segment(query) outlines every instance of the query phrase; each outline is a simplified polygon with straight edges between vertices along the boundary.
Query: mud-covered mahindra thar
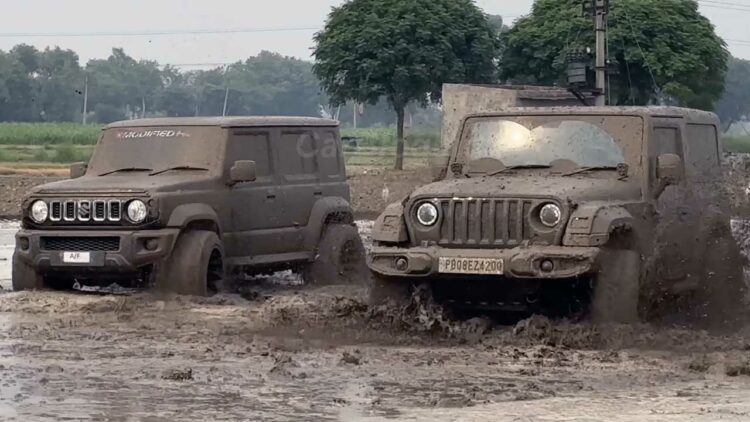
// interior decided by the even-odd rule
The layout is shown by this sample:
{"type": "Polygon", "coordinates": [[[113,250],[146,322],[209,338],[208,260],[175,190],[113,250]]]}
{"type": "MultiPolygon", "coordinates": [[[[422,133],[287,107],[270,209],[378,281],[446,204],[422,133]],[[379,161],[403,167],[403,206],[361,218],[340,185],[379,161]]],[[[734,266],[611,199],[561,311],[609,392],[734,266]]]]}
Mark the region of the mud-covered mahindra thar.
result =
{"type": "Polygon", "coordinates": [[[368,260],[373,277],[370,293],[372,301],[404,298],[415,283],[428,281],[436,298],[461,306],[524,310],[540,307],[567,312],[590,312],[599,321],[626,321],[662,315],[676,306],[699,317],[726,310],[745,295],[738,248],[731,236],[726,200],[721,184],[719,122],[712,113],[676,108],[603,108],[515,109],[500,113],[468,115],[435,182],[417,189],[405,200],[392,204],[379,216],[373,230],[374,248],[368,260]]]}
{"type": "Polygon", "coordinates": [[[337,122],[323,119],[271,117],[148,119],[113,123],[105,128],[88,165],[74,165],[71,169],[72,179],[41,186],[32,191],[22,205],[22,229],[18,232],[13,265],[13,286],[15,290],[44,288],[105,287],[115,284],[133,287],[159,287],[179,293],[201,295],[226,288],[229,281],[241,279],[244,275],[290,268],[301,271],[307,281],[334,282],[363,260],[364,252],[354,223],[337,122]]]}

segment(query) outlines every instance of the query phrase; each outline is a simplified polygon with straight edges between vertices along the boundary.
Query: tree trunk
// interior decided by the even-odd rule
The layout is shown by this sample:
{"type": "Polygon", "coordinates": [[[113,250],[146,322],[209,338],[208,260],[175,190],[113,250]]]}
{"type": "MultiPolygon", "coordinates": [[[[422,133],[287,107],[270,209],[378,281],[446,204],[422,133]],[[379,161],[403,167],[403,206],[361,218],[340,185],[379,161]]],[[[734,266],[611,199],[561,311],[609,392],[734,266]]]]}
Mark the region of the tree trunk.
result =
{"type": "Polygon", "coordinates": [[[145,97],[142,97],[142,116],[140,117],[145,118],[146,116],[146,102],[145,97]]]}
{"type": "Polygon", "coordinates": [[[397,135],[396,155],[395,170],[403,170],[404,164],[404,122],[405,118],[404,106],[396,106],[397,120],[397,135]]]}

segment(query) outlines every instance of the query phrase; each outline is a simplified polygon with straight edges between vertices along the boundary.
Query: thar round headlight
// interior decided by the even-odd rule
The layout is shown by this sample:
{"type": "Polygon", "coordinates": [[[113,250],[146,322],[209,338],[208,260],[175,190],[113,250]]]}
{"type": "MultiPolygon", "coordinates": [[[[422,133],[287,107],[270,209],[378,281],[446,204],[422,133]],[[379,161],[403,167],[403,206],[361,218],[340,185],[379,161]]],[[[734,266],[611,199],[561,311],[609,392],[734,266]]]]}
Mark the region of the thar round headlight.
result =
{"type": "Polygon", "coordinates": [[[437,221],[438,217],[438,211],[436,207],[432,203],[426,202],[419,206],[416,213],[417,219],[419,223],[425,226],[430,226],[434,225],[437,221]]]}
{"type": "Polygon", "coordinates": [[[557,226],[560,222],[562,218],[562,213],[561,208],[554,204],[545,204],[541,209],[539,215],[540,220],[545,226],[549,227],[553,227],[557,226]]]}
{"type": "Polygon", "coordinates": [[[127,215],[129,220],[134,223],[139,223],[143,222],[146,218],[148,213],[146,204],[142,201],[137,199],[130,202],[127,207],[127,215]]]}
{"type": "Polygon", "coordinates": [[[47,220],[48,216],[48,206],[45,202],[41,200],[37,200],[31,205],[30,212],[30,216],[33,221],[37,223],[43,223],[47,220]]]}

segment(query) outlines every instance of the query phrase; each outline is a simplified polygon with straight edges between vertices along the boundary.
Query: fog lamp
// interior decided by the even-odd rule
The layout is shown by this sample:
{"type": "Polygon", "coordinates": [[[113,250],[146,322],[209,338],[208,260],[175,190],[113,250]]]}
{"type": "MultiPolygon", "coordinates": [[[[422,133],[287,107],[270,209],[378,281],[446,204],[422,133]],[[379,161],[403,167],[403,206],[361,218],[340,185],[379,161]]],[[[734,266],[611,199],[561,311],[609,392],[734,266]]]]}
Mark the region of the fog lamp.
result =
{"type": "Polygon", "coordinates": [[[400,257],[402,258],[397,258],[395,262],[395,267],[397,271],[403,272],[407,270],[408,268],[408,261],[406,258],[400,257]]]}

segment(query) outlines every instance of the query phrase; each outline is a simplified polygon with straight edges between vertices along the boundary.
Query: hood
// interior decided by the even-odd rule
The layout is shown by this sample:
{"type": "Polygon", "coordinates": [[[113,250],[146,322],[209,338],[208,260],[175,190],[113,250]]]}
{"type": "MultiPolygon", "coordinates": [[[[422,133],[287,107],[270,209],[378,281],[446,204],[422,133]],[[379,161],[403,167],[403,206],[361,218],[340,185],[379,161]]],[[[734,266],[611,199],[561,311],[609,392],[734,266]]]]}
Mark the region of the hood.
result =
{"type": "Polygon", "coordinates": [[[636,200],[641,198],[641,189],[637,179],[623,181],[612,178],[607,178],[584,176],[574,176],[564,177],[552,175],[499,175],[487,177],[459,179],[450,179],[426,185],[417,189],[412,193],[411,197],[519,197],[550,196],[558,198],[563,201],[624,200],[636,200]]]}
{"type": "Polygon", "coordinates": [[[80,178],[60,181],[42,185],[34,189],[31,193],[39,195],[75,195],[98,194],[138,194],[163,192],[181,190],[197,189],[216,181],[211,175],[200,172],[179,172],[150,176],[146,172],[142,174],[118,174],[103,176],[86,175],[80,178]]]}

